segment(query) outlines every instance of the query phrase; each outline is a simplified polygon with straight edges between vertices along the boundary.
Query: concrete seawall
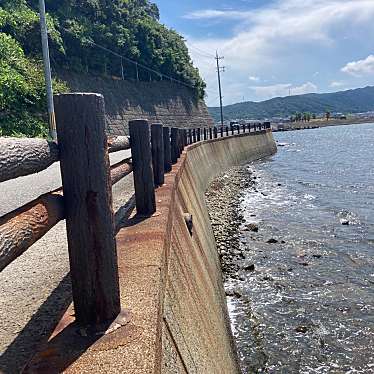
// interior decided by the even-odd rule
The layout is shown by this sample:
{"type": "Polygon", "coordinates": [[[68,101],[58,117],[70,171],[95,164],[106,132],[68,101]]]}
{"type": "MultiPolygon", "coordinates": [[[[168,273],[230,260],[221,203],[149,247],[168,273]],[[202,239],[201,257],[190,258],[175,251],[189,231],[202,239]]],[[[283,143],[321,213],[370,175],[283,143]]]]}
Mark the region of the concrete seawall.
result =
{"type": "Polygon", "coordinates": [[[25,372],[58,372],[65,371],[71,373],[195,373],[199,374],[238,373],[239,367],[230,328],[218,254],[206,207],[204,193],[209,182],[217,175],[229,167],[271,155],[277,151],[271,132],[264,131],[259,134],[247,134],[197,143],[186,148],[178,162],[166,177],[165,184],[156,191],[157,211],[151,218],[132,217],[124,223],[117,236],[122,306],[130,311],[130,321],[123,327],[103,337],[90,338],[78,335],[74,323],[72,306],[67,311],[47,344],[28,366],[25,372]],[[191,237],[185,222],[184,213],[190,213],[193,217],[193,232],[191,237]]]}

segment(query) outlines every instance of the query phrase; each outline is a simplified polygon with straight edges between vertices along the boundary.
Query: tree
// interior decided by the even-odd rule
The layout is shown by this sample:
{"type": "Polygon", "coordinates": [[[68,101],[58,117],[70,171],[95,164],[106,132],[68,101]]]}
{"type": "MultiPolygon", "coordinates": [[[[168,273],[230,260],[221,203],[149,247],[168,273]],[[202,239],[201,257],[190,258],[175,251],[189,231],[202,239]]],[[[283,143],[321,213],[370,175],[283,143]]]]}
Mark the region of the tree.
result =
{"type": "MultiPolygon", "coordinates": [[[[178,33],[167,28],[159,22],[159,11],[156,5],[147,0],[46,0],[47,18],[52,68],[54,72],[65,69],[97,75],[121,76],[121,59],[103,50],[101,46],[125,57],[122,62],[126,79],[160,80],[164,74],[193,87],[197,97],[203,98],[206,85],[193,65],[184,40],[178,33]],[[141,68],[141,64],[154,69],[157,73],[141,68]],[[139,64],[138,69],[126,59],[135,61],[139,64]]],[[[45,113],[46,105],[41,55],[40,31],[38,11],[38,0],[0,0],[0,9],[0,135],[11,135],[46,136],[47,130],[45,113]]],[[[54,81],[55,92],[67,89],[60,82],[54,81]]]]}
{"type": "MultiPolygon", "coordinates": [[[[167,28],[159,22],[159,11],[156,5],[147,0],[83,0],[79,1],[71,0],[46,0],[46,7],[48,12],[51,29],[56,32],[52,35],[51,51],[52,63],[54,67],[96,74],[114,76],[121,76],[121,59],[97,46],[101,46],[138,63],[194,87],[201,98],[204,96],[205,84],[191,60],[184,39],[176,32],[167,28]]],[[[122,61],[126,79],[157,80],[162,79],[160,75],[139,67],[137,72],[136,65],[125,59],[122,61]]],[[[32,54],[40,55],[40,48],[36,48],[26,40],[21,40],[22,46],[32,54]]],[[[38,12],[38,0],[27,0],[28,10],[38,12]]],[[[26,0],[16,0],[25,4],[26,0]]]]}
{"type": "MultiPolygon", "coordinates": [[[[46,117],[42,117],[46,110],[45,106],[46,100],[44,77],[43,71],[39,62],[30,60],[26,58],[20,45],[10,36],[0,32],[0,136],[46,136],[48,133],[46,117]]],[[[66,87],[59,82],[54,82],[56,92],[66,90],[66,87]]]]}

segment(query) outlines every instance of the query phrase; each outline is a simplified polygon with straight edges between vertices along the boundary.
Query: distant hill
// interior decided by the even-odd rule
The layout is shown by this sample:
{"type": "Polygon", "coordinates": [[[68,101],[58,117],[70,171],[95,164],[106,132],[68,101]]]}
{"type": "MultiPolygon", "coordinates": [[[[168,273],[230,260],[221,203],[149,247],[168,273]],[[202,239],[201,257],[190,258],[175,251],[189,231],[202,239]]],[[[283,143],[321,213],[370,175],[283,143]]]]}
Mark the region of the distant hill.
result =
{"type": "MultiPolygon", "coordinates": [[[[309,94],[284,97],[279,97],[260,102],[246,102],[229,105],[224,107],[224,120],[241,119],[262,119],[274,117],[287,117],[293,115],[297,112],[308,112],[317,114],[326,112],[355,113],[370,111],[374,111],[374,87],[368,85],[368,87],[332,93],[318,94],[309,94]]],[[[209,111],[215,121],[219,121],[220,117],[220,112],[219,107],[210,107],[209,111]]]]}

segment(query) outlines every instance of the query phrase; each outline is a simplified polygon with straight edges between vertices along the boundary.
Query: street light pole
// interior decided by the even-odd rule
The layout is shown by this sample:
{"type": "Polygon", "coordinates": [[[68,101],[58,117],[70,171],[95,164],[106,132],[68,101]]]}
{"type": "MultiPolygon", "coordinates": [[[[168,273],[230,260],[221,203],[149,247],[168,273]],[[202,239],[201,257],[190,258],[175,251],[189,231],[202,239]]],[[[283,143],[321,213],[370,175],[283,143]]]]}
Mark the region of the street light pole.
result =
{"type": "Polygon", "coordinates": [[[220,67],[219,61],[225,57],[219,57],[218,55],[218,51],[216,51],[216,58],[215,56],[217,66],[218,82],[219,91],[220,107],[220,111],[221,125],[222,127],[224,122],[223,117],[223,111],[222,94],[221,81],[221,77],[220,73],[225,71],[225,69],[224,67],[220,67]]]}
{"type": "Polygon", "coordinates": [[[49,50],[48,41],[48,33],[46,21],[45,4],[44,0],[39,0],[40,21],[42,46],[44,67],[45,80],[47,93],[47,97],[48,113],[49,123],[50,135],[54,141],[57,141],[57,137],[55,117],[54,108],[52,83],[49,50]]]}

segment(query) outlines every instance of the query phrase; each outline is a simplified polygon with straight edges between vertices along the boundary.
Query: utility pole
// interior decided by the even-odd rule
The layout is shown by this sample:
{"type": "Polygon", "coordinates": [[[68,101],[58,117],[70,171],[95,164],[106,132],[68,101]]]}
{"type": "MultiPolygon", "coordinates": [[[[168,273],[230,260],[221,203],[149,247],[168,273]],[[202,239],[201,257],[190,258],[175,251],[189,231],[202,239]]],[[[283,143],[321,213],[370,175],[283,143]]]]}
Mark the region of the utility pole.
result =
{"type": "Polygon", "coordinates": [[[219,61],[225,58],[223,57],[218,56],[218,52],[216,50],[216,58],[215,56],[217,66],[218,82],[219,90],[220,106],[221,124],[223,127],[223,112],[222,95],[221,82],[221,78],[220,74],[225,71],[225,67],[220,67],[219,61]]]}
{"type": "Polygon", "coordinates": [[[48,115],[49,121],[50,135],[54,141],[57,141],[57,137],[55,117],[54,108],[52,83],[49,50],[48,41],[48,33],[46,21],[45,4],[44,0],[39,0],[40,21],[41,33],[42,48],[43,54],[44,70],[46,86],[47,93],[48,115]]]}

